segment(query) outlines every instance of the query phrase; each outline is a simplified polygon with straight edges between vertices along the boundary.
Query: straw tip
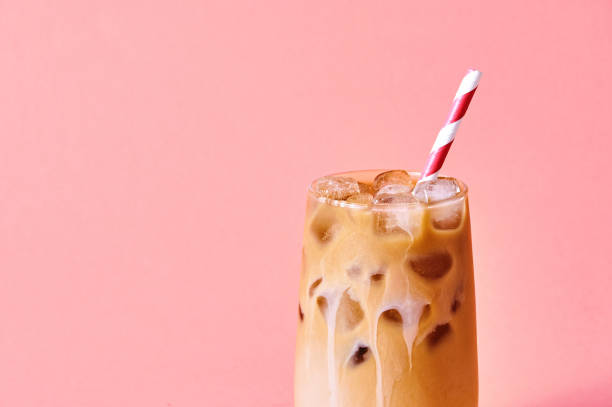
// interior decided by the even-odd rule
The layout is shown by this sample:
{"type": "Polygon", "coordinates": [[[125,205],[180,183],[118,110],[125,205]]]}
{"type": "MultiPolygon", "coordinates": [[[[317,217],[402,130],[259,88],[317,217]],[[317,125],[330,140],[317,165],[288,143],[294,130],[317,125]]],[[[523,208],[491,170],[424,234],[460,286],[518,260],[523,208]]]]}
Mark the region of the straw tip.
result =
{"type": "Polygon", "coordinates": [[[469,70],[468,68],[468,74],[470,74],[478,78],[478,79],[482,76],[482,72],[476,69],[474,69],[470,68],[469,70]]]}

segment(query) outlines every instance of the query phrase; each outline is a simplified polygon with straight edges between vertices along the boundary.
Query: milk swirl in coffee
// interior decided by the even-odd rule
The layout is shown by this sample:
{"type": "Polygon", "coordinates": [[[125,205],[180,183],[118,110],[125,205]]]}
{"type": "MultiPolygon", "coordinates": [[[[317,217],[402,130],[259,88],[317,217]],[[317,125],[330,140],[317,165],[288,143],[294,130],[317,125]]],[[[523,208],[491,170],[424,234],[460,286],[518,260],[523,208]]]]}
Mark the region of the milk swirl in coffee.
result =
{"type": "Polygon", "coordinates": [[[458,180],[444,177],[417,184],[418,174],[395,171],[362,171],[326,177],[316,180],[309,189],[299,294],[297,340],[295,366],[295,407],[477,407],[477,365],[474,287],[469,212],[465,185],[458,180]]]}

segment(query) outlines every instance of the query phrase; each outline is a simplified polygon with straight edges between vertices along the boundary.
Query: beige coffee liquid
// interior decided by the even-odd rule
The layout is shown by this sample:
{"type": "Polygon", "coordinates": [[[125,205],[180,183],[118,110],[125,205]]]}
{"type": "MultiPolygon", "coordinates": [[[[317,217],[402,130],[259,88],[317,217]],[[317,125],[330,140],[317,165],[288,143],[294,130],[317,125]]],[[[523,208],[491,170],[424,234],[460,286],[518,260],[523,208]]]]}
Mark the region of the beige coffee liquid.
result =
{"type": "Polygon", "coordinates": [[[414,180],[390,176],[387,183],[375,178],[379,171],[362,171],[343,175],[339,185],[333,178],[330,184],[313,184],[308,199],[299,294],[299,315],[295,367],[295,407],[476,407],[478,391],[475,308],[473,270],[469,215],[465,186],[457,181],[457,192],[437,203],[416,201],[399,187],[405,185],[408,191],[414,187],[414,180]],[[391,197],[383,196],[383,188],[390,183],[391,197]]]}

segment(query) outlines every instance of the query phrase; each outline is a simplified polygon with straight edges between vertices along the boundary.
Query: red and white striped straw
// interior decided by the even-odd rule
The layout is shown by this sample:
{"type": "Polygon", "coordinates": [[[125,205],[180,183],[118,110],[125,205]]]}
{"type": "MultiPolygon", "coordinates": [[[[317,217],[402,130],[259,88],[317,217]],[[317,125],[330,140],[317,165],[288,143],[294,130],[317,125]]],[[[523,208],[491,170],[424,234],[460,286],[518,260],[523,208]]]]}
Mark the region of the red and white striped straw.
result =
{"type": "Polygon", "coordinates": [[[439,132],[432,148],[426,165],[423,171],[419,182],[436,179],[453,141],[458,128],[466,112],[472,98],[476,90],[481,76],[481,72],[474,70],[469,70],[462,80],[458,90],[453,101],[449,116],[445,124],[439,132]]]}

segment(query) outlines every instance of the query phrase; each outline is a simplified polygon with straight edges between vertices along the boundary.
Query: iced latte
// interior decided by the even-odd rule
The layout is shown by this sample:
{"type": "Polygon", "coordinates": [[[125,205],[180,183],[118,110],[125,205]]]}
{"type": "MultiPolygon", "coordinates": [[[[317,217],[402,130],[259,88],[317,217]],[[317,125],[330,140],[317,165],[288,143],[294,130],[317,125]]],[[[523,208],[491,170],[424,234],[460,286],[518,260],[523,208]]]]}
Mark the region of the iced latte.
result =
{"type": "Polygon", "coordinates": [[[362,171],[321,178],[315,181],[309,189],[299,294],[297,343],[295,366],[295,407],[476,407],[478,391],[474,286],[469,212],[465,185],[458,180],[443,177],[416,185],[418,174],[396,171],[362,171]]]}

